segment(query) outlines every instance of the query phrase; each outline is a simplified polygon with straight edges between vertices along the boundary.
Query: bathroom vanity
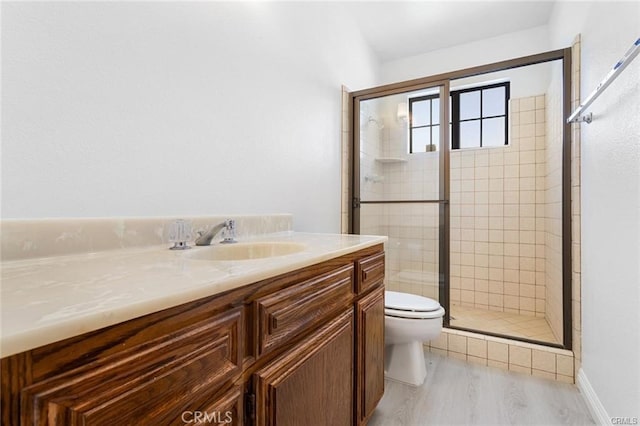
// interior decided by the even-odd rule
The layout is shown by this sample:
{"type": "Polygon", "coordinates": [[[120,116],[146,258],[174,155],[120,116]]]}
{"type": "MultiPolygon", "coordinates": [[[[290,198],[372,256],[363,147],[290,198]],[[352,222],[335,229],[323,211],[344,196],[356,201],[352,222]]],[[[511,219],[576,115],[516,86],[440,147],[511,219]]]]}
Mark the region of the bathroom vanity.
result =
{"type": "MultiPolygon", "coordinates": [[[[323,256],[285,256],[266,278],[246,283],[265,261],[234,269],[235,262],[223,262],[229,276],[219,278],[216,290],[185,284],[183,289],[193,300],[175,304],[141,315],[103,327],[7,355],[3,347],[2,370],[2,425],[62,424],[148,424],[159,425],[200,423],[250,425],[338,425],[365,424],[383,394],[384,314],[384,238],[368,240],[366,244],[341,245],[339,250],[323,256]],[[288,271],[274,274],[285,269],[286,258],[291,258],[288,271]],[[213,294],[193,299],[201,291],[213,294]]],[[[184,275],[196,279],[202,271],[199,262],[185,272],[185,264],[178,262],[184,275]]],[[[7,347],[17,350],[21,339],[9,337],[7,347]]]]}

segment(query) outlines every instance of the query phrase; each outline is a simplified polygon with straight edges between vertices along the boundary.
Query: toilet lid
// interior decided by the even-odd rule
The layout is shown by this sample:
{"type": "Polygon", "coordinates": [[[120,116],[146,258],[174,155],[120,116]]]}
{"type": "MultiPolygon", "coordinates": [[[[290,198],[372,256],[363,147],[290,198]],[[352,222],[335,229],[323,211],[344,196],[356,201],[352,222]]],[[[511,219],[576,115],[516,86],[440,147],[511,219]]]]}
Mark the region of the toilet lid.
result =
{"type": "Polygon", "coordinates": [[[439,310],[441,307],[439,303],[432,299],[425,297],[412,294],[390,291],[385,291],[385,309],[400,311],[425,312],[430,312],[439,310]]]}

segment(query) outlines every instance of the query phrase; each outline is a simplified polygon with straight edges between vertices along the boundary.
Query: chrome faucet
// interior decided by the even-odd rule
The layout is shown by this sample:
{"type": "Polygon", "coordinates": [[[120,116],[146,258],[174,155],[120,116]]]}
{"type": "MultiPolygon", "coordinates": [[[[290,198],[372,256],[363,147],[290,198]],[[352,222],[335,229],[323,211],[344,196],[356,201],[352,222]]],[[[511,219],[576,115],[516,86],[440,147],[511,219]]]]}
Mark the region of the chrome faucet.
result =
{"type": "Polygon", "coordinates": [[[236,243],[235,236],[236,227],[235,226],[235,220],[231,219],[228,219],[223,222],[219,224],[214,226],[207,232],[198,231],[198,237],[195,241],[196,246],[205,246],[210,245],[214,237],[222,230],[224,230],[223,234],[225,238],[219,243],[224,244],[236,243]]]}

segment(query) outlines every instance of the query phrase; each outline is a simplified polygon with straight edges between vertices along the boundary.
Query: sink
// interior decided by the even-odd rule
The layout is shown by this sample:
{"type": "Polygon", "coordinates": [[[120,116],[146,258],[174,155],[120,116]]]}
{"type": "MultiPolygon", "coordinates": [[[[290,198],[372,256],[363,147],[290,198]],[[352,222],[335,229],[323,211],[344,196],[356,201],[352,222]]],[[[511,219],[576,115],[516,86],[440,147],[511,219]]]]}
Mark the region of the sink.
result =
{"type": "Polygon", "coordinates": [[[303,251],[307,246],[299,243],[279,242],[256,242],[254,243],[242,243],[221,245],[217,245],[204,248],[198,248],[191,250],[187,254],[188,258],[195,260],[220,261],[233,261],[259,259],[282,256],[297,253],[303,251]]]}

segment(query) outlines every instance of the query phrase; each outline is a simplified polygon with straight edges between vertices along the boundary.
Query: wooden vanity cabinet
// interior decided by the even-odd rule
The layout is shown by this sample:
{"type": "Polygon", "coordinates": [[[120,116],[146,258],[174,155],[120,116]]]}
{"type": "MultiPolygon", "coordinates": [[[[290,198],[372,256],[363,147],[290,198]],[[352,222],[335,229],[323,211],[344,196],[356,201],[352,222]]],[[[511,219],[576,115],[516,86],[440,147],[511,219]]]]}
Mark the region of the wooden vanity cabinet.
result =
{"type": "Polygon", "coordinates": [[[337,425],[366,424],[383,392],[384,318],[384,256],[382,244],[221,294],[198,300],[1,359],[2,384],[1,395],[2,425],[165,425],[198,423],[245,425],[337,425]]]}

